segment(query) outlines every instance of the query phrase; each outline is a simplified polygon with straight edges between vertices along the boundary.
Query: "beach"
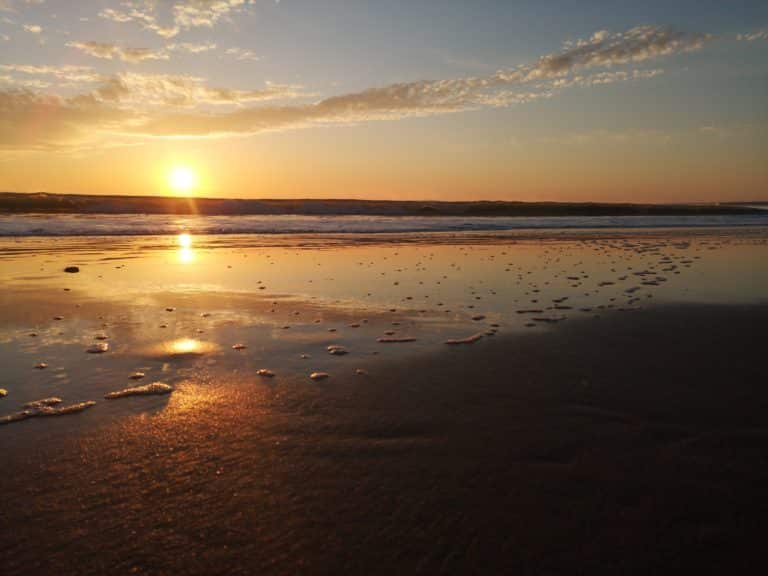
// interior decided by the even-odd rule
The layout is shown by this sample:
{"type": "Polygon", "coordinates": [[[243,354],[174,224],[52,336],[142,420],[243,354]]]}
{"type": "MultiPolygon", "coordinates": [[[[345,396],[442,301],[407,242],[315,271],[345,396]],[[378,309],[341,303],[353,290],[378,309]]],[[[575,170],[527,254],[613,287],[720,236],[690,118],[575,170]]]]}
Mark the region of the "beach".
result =
{"type": "Polygon", "coordinates": [[[416,573],[632,574],[753,570],[765,564],[759,548],[768,502],[761,488],[768,476],[763,328],[768,320],[767,236],[763,227],[691,229],[522,230],[462,233],[7,237],[0,240],[0,387],[8,393],[0,401],[0,450],[3,455],[0,571],[7,575],[113,573],[157,574],[416,573]],[[38,408],[24,405],[51,398],[60,400],[38,408]],[[159,381],[167,387],[130,391],[159,381]]]}
{"type": "Polygon", "coordinates": [[[768,574],[763,542],[768,531],[768,337],[768,2],[679,2],[486,2],[294,2],[243,0],[110,0],[90,1],[0,0],[0,576],[421,576],[454,575],[607,576],[768,574]]]}

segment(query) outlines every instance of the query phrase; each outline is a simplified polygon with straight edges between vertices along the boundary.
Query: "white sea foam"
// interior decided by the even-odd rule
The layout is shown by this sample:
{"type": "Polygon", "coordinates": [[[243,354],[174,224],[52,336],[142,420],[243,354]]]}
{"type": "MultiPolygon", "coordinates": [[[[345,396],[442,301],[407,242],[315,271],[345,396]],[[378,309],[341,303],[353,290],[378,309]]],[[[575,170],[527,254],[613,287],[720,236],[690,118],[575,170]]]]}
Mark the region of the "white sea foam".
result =
{"type": "Polygon", "coordinates": [[[581,216],[546,217],[476,217],[370,216],[302,216],[278,215],[199,216],[137,215],[46,214],[0,215],[0,236],[102,236],[175,235],[183,232],[195,235],[238,234],[353,233],[409,233],[554,229],[664,228],[679,227],[732,227],[768,225],[768,210],[765,215],[683,216],[612,216],[585,217],[581,216]]]}

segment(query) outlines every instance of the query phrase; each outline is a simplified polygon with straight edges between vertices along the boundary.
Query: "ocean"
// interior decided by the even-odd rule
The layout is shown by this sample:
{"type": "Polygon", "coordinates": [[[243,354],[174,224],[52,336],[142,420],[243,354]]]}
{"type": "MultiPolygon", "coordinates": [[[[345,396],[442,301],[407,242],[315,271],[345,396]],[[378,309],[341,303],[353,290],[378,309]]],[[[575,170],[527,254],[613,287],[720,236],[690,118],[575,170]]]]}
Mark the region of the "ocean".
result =
{"type": "Polygon", "coordinates": [[[42,214],[0,215],[0,236],[11,237],[38,236],[111,236],[172,235],[184,232],[196,235],[234,234],[381,233],[419,233],[442,232],[580,229],[615,229],[737,227],[768,226],[768,210],[765,214],[745,215],[645,216],[610,216],[508,217],[349,216],[258,215],[190,216],[142,214],[42,214]]]}

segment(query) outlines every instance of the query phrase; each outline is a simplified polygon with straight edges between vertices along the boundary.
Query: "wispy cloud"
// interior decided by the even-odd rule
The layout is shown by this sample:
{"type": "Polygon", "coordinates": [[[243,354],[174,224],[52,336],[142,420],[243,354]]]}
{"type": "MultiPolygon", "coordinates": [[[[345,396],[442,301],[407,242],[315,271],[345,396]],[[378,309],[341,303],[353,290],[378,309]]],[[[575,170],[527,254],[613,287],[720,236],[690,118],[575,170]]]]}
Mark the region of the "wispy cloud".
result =
{"type": "Polygon", "coordinates": [[[204,105],[241,105],[255,102],[298,97],[300,93],[298,87],[267,83],[266,88],[255,90],[239,90],[209,87],[203,78],[187,76],[152,74],[125,73],[103,78],[103,84],[90,94],[100,102],[127,104],[133,109],[149,109],[160,106],[165,107],[188,108],[204,105]]]}
{"type": "Polygon", "coordinates": [[[119,23],[135,23],[165,38],[172,38],[176,36],[183,30],[202,27],[212,28],[219,22],[228,20],[230,16],[243,10],[249,5],[254,3],[254,0],[178,0],[170,3],[169,9],[171,23],[161,24],[158,12],[161,5],[154,0],[125,0],[120,9],[112,8],[105,8],[99,12],[99,17],[119,23]]]}
{"type": "Polygon", "coordinates": [[[768,40],[768,29],[761,29],[753,32],[741,34],[737,35],[737,39],[741,41],[745,41],[752,42],[760,40],[768,40]]]}
{"type": "Polygon", "coordinates": [[[74,41],[65,44],[69,47],[77,49],[93,57],[112,60],[119,60],[131,63],[137,63],[147,61],[168,60],[171,53],[199,54],[215,50],[217,45],[211,42],[200,43],[182,42],[169,44],[162,48],[149,48],[124,47],[116,44],[91,41],[84,42],[74,41]]]}
{"type": "Polygon", "coordinates": [[[524,78],[529,79],[562,77],[582,68],[607,67],[632,63],[640,63],[651,59],[674,54],[699,50],[705,43],[714,37],[709,34],[692,34],[661,27],[649,26],[639,26],[622,33],[610,33],[604,30],[596,32],[589,39],[566,43],[563,51],[541,57],[535,65],[516,69],[509,73],[501,73],[501,78],[524,78]]]}
{"type": "Polygon", "coordinates": [[[199,135],[241,133],[251,133],[286,127],[326,123],[348,123],[459,112],[482,107],[501,107],[551,97],[554,91],[576,85],[594,85],[653,77],[661,73],[658,69],[650,70],[637,69],[607,72],[602,74],[571,76],[577,71],[600,67],[605,68],[635,63],[700,49],[711,36],[706,34],[689,34],[658,27],[642,26],[620,33],[612,34],[602,31],[585,40],[568,45],[559,53],[546,55],[533,64],[500,71],[490,76],[404,83],[369,89],[361,92],[331,97],[316,103],[306,105],[268,108],[262,107],[235,111],[227,114],[191,114],[153,118],[136,127],[137,131],[152,135],[199,135]]]}
{"type": "Polygon", "coordinates": [[[93,72],[91,68],[86,66],[64,65],[31,65],[9,64],[0,64],[0,70],[21,73],[26,75],[55,77],[58,81],[77,83],[95,82],[100,80],[101,76],[93,72]]]}
{"type": "Polygon", "coordinates": [[[181,2],[176,2],[172,9],[175,24],[183,28],[206,27],[212,27],[219,21],[227,18],[231,13],[239,11],[248,4],[252,4],[254,0],[189,0],[181,2]]]}
{"type": "Polygon", "coordinates": [[[261,58],[250,50],[237,47],[233,47],[225,50],[225,55],[230,56],[237,60],[242,61],[257,61],[261,58]]]}
{"type": "Polygon", "coordinates": [[[15,88],[22,88],[32,90],[44,90],[49,88],[53,84],[49,81],[38,78],[19,78],[6,74],[0,74],[0,84],[7,84],[15,88]]]}
{"type": "MultiPolygon", "coordinates": [[[[92,92],[70,98],[40,94],[25,88],[0,91],[0,149],[21,150],[71,149],[91,144],[101,136],[113,138],[115,134],[131,132],[131,128],[142,122],[148,109],[154,107],[190,107],[202,105],[236,105],[279,98],[295,97],[297,93],[294,87],[269,84],[262,90],[243,91],[222,89],[206,86],[202,79],[157,75],[128,74],[102,78],[102,84],[92,92]]],[[[26,82],[31,87],[44,87],[48,83],[38,80],[26,82]]],[[[38,71],[62,75],[61,71],[38,71]]],[[[7,79],[0,73],[0,82],[7,79]]]]}
{"type": "Polygon", "coordinates": [[[97,73],[89,66],[0,64],[0,80],[17,88],[45,88],[55,83],[61,86],[70,85],[96,84],[95,88],[82,96],[104,104],[127,106],[134,111],[145,111],[160,108],[192,108],[205,105],[227,105],[238,106],[272,100],[297,98],[304,95],[300,87],[267,82],[264,88],[249,90],[222,88],[208,85],[206,80],[197,76],[162,74],[145,74],[130,72],[107,75],[97,73]],[[32,81],[27,77],[35,77],[32,81]]]}
{"type": "Polygon", "coordinates": [[[663,74],[664,70],[656,68],[655,69],[607,71],[591,74],[581,75],[583,74],[575,75],[565,78],[559,78],[553,81],[554,88],[565,88],[575,86],[591,86],[611,84],[618,82],[623,82],[631,80],[646,79],[654,78],[663,74]]]}
{"type": "Polygon", "coordinates": [[[196,43],[182,42],[180,43],[172,43],[167,45],[166,49],[170,51],[182,52],[186,53],[195,54],[211,51],[216,49],[217,45],[214,43],[209,42],[205,43],[196,43]]]}
{"type": "Polygon", "coordinates": [[[116,44],[96,42],[92,41],[82,42],[75,41],[65,44],[69,47],[74,48],[96,58],[113,60],[112,59],[122,60],[126,62],[135,63],[151,60],[167,60],[169,57],[165,50],[158,50],[147,48],[140,48],[122,47],[116,44]]]}
{"type": "MultiPolygon", "coordinates": [[[[712,37],[706,34],[690,34],[659,27],[642,26],[620,33],[597,32],[587,39],[566,44],[560,52],[545,55],[534,62],[484,76],[399,83],[331,97],[312,103],[259,106],[244,106],[249,103],[298,96],[293,87],[270,85],[260,90],[229,90],[209,87],[201,78],[176,76],[125,74],[105,78],[99,87],[75,98],[55,99],[16,91],[5,99],[12,104],[0,105],[0,147],[15,139],[6,125],[10,122],[17,127],[23,118],[40,118],[35,109],[44,106],[58,110],[54,117],[80,134],[87,133],[89,127],[96,132],[109,131],[141,137],[187,136],[191,137],[258,133],[264,131],[328,124],[351,124],[371,121],[453,113],[482,108],[509,106],[551,97],[560,91],[577,86],[590,86],[647,79],[662,74],[660,68],[646,68],[647,63],[682,53],[698,50],[712,37]],[[224,112],[211,111],[211,105],[232,105],[234,109],[224,112]]],[[[91,43],[87,48],[105,58],[125,57],[125,48],[120,52],[112,45],[91,43]]],[[[52,130],[45,142],[66,145],[65,130],[52,130]]]]}
{"type": "Polygon", "coordinates": [[[123,3],[124,9],[120,10],[111,8],[107,8],[100,11],[98,15],[104,19],[119,23],[127,23],[132,22],[137,23],[145,29],[149,30],[165,38],[172,38],[179,34],[179,28],[176,26],[163,26],[159,24],[154,14],[155,8],[155,2],[128,1],[123,3]]]}

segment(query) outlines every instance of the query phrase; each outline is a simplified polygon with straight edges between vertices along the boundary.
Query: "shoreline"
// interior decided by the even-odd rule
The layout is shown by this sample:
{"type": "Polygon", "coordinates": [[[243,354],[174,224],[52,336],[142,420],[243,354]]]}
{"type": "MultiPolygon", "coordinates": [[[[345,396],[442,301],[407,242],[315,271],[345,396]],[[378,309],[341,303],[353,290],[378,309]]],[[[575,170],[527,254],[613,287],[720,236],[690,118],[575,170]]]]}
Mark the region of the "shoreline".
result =
{"type": "Polygon", "coordinates": [[[499,230],[449,230],[350,232],[328,231],[288,231],[258,232],[194,230],[188,222],[174,230],[158,233],[139,231],[128,233],[46,233],[19,235],[0,232],[0,243],[13,243],[22,241],[45,242],[71,241],[76,243],[89,244],[101,238],[119,240],[127,242],[156,238],[164,242],[154,247],[166,246],[175,242],[180,233],[187,233],[203,244],[215,245],[217,239],[230,244],[236,239],[249,239],[245,246],[268,247],[292,246],[312,248],[325,245],[338,247],[371,244],[500,244],[519,241],[563,241],[586,240],[591,241],[637,239],[667,239],[677,237],[703,238],[708,236],[715,237],[753,237],[768,238],[768,216],[765,223],[733,225],[729,224],[689,226],[650,226],[634,227],[628,226],[540,228],[526,228],[499,230]]]}

